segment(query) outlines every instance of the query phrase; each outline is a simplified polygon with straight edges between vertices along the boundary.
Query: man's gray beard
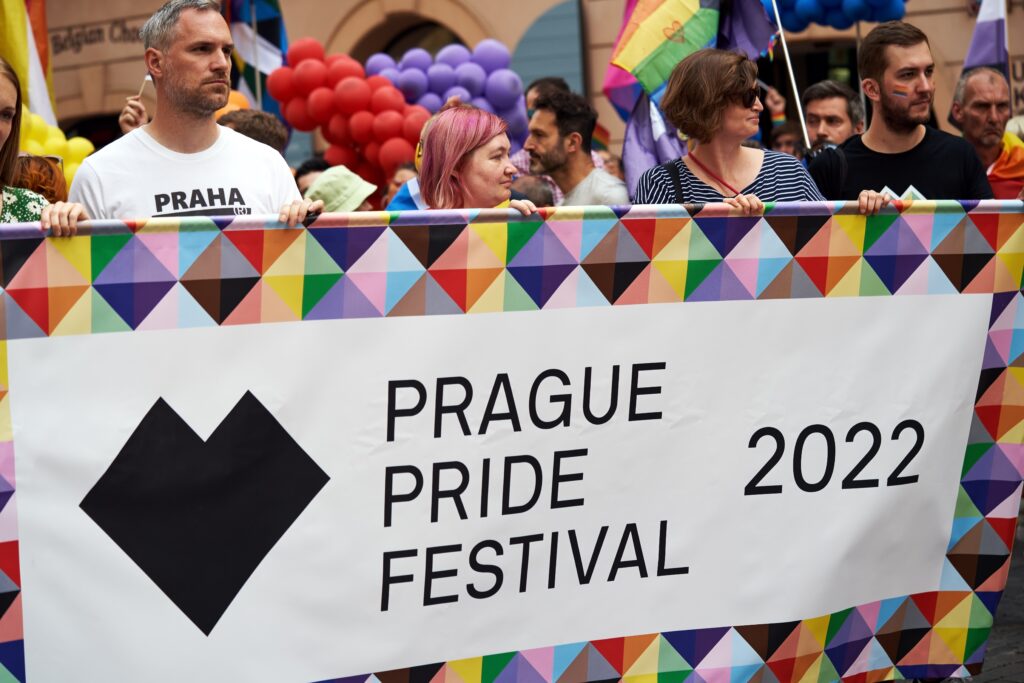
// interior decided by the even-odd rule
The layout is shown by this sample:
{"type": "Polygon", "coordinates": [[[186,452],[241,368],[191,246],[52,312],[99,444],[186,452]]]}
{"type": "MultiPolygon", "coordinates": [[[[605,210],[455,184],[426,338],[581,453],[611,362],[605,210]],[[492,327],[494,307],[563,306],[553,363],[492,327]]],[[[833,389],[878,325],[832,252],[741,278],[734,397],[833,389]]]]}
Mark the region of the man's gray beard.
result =
{"type": "Polygon", "coordinates": [[[228,104],[228,96],[224,96],[222,103],[212,98],[185,92],[172,86],[166,90],[166,95],[175,109],[181,113],[196,119],[206,119],[212,117],[214,113],[228,104]]]}

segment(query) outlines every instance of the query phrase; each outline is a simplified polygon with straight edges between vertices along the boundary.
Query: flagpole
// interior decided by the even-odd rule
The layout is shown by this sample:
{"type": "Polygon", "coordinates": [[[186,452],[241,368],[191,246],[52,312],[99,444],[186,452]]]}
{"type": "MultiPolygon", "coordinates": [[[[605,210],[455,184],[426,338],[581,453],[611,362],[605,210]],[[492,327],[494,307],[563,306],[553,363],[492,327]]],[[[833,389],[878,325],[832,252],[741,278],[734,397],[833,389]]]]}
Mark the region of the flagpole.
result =
{"type": "MultiPolygon", "coordinates": [[[[855,25],[856,27],[856,54],[859,64],[859,55],[862,43],[861,22],[858,20],[855,25]]],[[[866,125],[867,107],[866,97],[863,90],[858,82],[858,85],[857,89],[859,94],[859,98],[861,103],[861,109],[865,118],[865,123],[866,125]]]]}
{"type": "Polygon", "coordinates": [[[798,113],[799,121],[806,147],[809,151],[811,145],[806,125],[804,114],[800,100],[800,95],[792,66],[792,63],[778,7],[777,0],[771,0],[776,22],[786,61],[787,69],[791,84],[795,103],[798,113]]]}
{"type": "Polygon", "coordinates": [[[1003,8],[1005,39],[1007,51],[1007,82],[1011,89],[1010,106],[1010,112],[1011,118],[1014,114],[1012,87],[1013,68],[1012,61],[1012,54],[1010,49],[1009,32],[1010,23],[1009,20],[1009,4],[1008,0],[1003,0],[1003,8]]]}
{"type": "Polygon", "coordinates": [[[251,27],[253,39],[253,63],[255,86],[255,92],[257,103],[257,108],[263,110],[262,95],[262,84],[261,73],[259,67],[259,54],[260,50],[257,21],[256,6],[256,0],[249,0],[250,9],[251,27]]]}

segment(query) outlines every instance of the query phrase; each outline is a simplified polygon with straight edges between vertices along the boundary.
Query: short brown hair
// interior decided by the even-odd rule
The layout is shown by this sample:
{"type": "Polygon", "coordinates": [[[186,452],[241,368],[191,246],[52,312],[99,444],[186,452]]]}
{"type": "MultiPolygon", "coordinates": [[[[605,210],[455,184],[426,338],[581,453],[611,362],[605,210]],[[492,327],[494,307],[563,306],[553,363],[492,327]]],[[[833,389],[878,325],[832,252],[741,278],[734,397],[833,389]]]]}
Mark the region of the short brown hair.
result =
{"type": "Polygon", "coordinates": [[[223,114],[218,120],[219,124],[231,127],[238,132],[273,148],[283,154],[288,142],[288,134],[287,130],[277,117],[269,113],[253,109],[239,109],[223,114]]]}
{"type": "Polygon", "coordinates": [[[909,47],[929,42],[926,34],[918,28],[908,23],[900,21],[889,21],[878,25],[869,32],[862,42],[858,58],[858,71],[861,79],[872,79],[880,82],[888,64],[886,49],[889,46],[909,47]]]}
{"type": "Polygon", "coordinates": [[[670,75],[661,107],[667,118],[675,127],[688,136],[704,143],[708,142],[721,126],[722,114],[729,103],[755,87],[757,75],[757,65],[743,54],[706,47],[686,57],[677,64],[670,75]]]}

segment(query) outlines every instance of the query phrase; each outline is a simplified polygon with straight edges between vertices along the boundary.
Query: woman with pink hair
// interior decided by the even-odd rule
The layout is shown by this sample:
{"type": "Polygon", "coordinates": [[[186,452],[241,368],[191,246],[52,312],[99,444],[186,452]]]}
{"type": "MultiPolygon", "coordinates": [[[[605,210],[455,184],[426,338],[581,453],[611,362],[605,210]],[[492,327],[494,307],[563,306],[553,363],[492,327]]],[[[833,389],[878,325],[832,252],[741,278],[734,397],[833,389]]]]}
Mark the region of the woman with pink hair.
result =
{"type": "Polygon", "coordinates": [[[512,181],[517,172],[509,158],[510,144],[506,131],[507,125],[502,119],[481,109],[465,105],[454,107],[441,112],[429,122],[422,141],[423,155],[421,171],[419,179],[422,197],[431,209],[485,208],[500,207],[507,205],[527,215],[537,210],[529,200],[510,200],[512,181]]]}

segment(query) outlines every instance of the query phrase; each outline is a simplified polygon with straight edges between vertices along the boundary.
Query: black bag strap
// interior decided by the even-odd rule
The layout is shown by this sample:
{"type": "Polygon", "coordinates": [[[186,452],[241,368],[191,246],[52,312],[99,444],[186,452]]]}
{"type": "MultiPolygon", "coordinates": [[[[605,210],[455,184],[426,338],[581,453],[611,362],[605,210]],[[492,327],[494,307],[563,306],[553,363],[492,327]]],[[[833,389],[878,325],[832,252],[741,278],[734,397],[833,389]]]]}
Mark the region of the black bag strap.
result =
{"type": "Polygon", "coordinates": [[[678,165],[682,161],[675,159],[661,164],[666,170],[671,178],[676,204],[683,204],[684,202],[680,171],[678,165]]]}

